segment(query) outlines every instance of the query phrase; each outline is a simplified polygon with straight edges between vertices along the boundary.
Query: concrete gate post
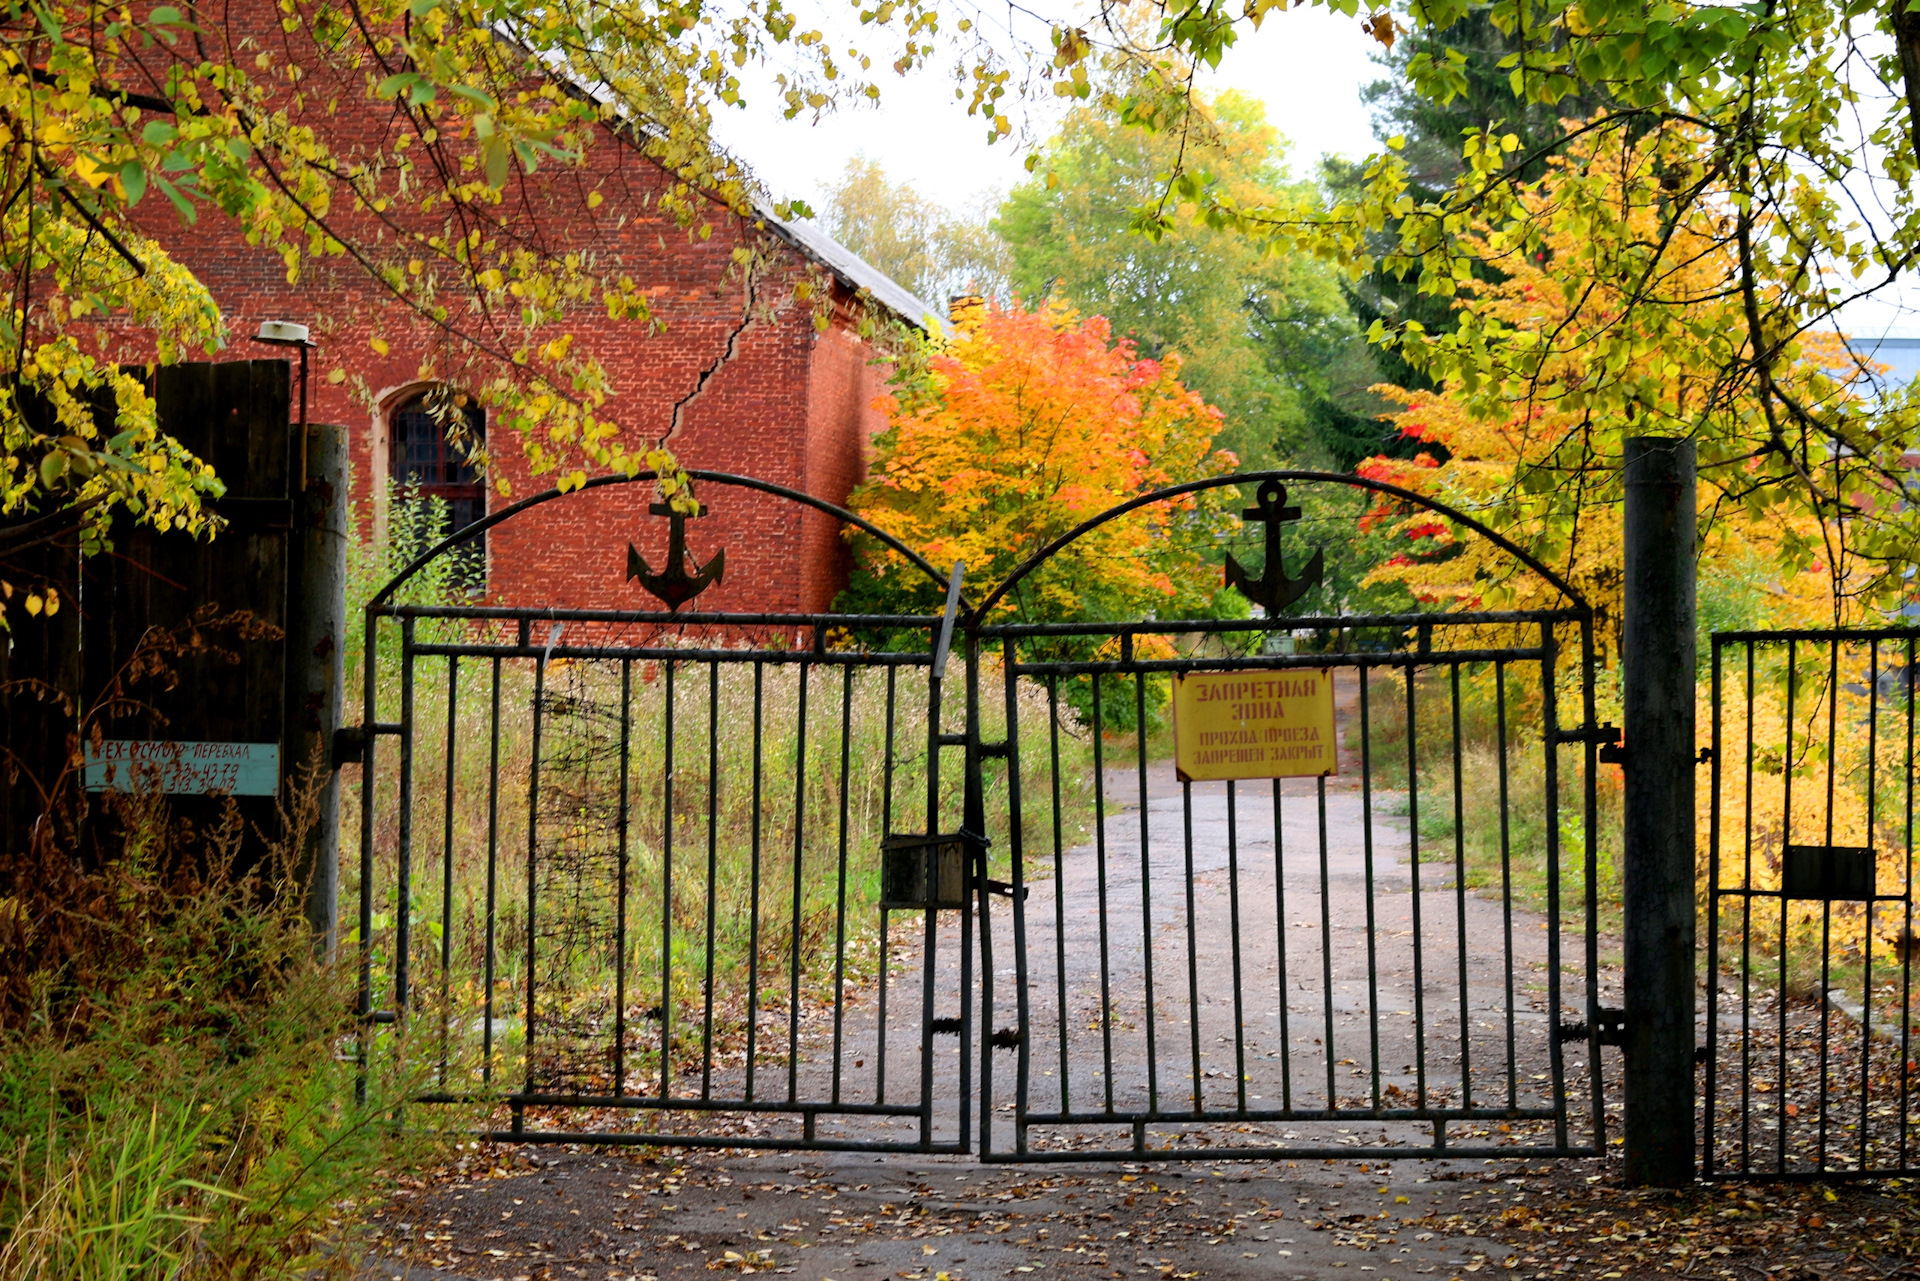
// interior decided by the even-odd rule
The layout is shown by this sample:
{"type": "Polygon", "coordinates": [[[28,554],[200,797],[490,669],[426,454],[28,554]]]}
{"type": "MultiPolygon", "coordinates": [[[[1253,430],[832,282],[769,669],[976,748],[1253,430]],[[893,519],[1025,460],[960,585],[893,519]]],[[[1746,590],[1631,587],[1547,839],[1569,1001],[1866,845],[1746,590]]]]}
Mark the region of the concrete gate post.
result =
{"type": "Polygon", "coordinates": [[[1625,441],[1623,706],[1625,759],[1624,815],[1625,1173],[1630,1185],[1680,1186],[1695,1178],[1695,660],[1695,448],[1688,439],[1641,437],[1625,441]]]}
{"type": "Polygon", "coordinates": [[[346,552],[348,537],[348,469],[346,429],[338,424],[313,424],[307,428],[305,485],[294,496],[303,509],[298,524],[292,571],[295,587],[289,607],[288,648],[289,777],[315,762],[326,770],[314,827],[301,858],[300,879],[305,892],[305,909],[320,954],[331,959],[338,944],[339,773],[331,758],[334,735],[341,724],[344,674],[346,552]]]}

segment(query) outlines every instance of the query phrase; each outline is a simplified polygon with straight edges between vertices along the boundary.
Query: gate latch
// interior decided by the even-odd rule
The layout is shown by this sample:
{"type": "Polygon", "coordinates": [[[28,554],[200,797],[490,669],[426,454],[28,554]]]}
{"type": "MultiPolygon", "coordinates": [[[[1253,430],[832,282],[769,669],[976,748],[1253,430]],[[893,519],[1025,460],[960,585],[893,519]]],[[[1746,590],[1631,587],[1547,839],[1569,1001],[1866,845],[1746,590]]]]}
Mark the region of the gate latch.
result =
{"type": "MultiPolygon", "coordinates": [[[[988,893],[1009,898],[1015,897],[1015,888],[1010,883],[988,878],[985,883],[988,893]]],[[[1023,903],[1030,893],[1030,887],[1022,886],[1019,891],[1019,898],[1023,903]]]]}
{"type": "Polygon", "coordinates": [[[1588,726],[1557,731],[1553,737],[1557,743],[1599,744],[1598,756],[1599,761],[1624,765],[1626,760],[1625,748],[1621,743],[1621,729],[1609,722],[1603,722],[1597,726],[1588,726]]]}
{"type": "Polygon", "coordinates": [[[341,726],[335,729],[331,744],[331,766],[336,769],[348,764],[355,764],[361,762],[368,739],[374,735],[399,735],[403,727],[398,723],[376,722],[370,725],[341,726]]]}
{"type": "Polygon", "coordinates": [[[882,840],[881,907],[888,910],[963,909],[969,906],[970,860],[976,840],[969,832],[942,834],[890,834],[882,840]]]}

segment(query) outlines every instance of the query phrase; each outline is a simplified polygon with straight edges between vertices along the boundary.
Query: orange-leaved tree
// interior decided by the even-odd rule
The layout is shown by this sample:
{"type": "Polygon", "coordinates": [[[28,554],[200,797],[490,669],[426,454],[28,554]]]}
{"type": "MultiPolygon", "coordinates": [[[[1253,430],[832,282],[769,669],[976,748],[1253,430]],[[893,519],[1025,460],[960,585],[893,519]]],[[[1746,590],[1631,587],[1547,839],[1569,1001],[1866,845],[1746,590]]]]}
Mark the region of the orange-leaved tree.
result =
{"type": "MultiPolygon", "coordinates": [[[[1156,488],[1233,471],[1237,459],[1212,447],[1222,415],[1181,384],[1179,357],[1141,358],[1128,340],[1115,341],[1104,317],[1082,317],[1058,303],[1029,310],[976,302],[958,309],[951,332],[935,340],[923,373],[884,401],[890,426],[878,439],[869,477],[849,500],[854,509],[943,569],[964,561],[970,592],[977,600],[1051,541],[1104,510],[1156,488]]],[[[1208,615],[1245,605],[1224,593],[1216,538],[1231,525],[1232,490],[1224,488],[1143,507],[1078,539],[1011,591],[994,614],[1029,622],[1208,615]]],[[[855,534],[857,569],[846,603],[869,611],[924,610],[938,590],[875,539],[855,534]]]]}

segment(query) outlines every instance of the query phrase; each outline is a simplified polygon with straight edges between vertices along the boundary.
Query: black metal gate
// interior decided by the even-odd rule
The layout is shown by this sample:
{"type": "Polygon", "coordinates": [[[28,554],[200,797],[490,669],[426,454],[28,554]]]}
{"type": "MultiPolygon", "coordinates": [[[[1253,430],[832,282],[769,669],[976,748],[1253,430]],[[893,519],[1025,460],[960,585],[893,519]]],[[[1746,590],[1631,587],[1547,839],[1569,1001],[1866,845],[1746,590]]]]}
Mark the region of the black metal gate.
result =
{"type": "Polygon", "coordinates": [[[1906,1176],[1920,1169],[1913,1058],[1915,651],[1920,629],[1720,632],[1712,645],[1712,788],[1702,886],[1707,926],[1703,1167],[1708,1176],[1906,1176]]]}
{"type": "MultiPolygon", "coordinates": [[[[970,1116],[972,931],[940,925],[966,913],[925,910],[926,878],[899,875],[877,896],[882,840],[893,832],[936,833],[958,820],[958,772],[941,766],[964,736],[941,733],[944,673],[961,602],[959,584],[899,547],[949,593],[944,617],[712,613],[677,608],[717,574],[688,563],[680,517],[675,517],[667,567],[655,574],[635,552],[633,573],[675,610],[549,609],[394,603],[403,585],[458,543],[559,495],[549,493],[513,506],[443,542],[397,577],[367,608],[365,708],[395,707],[358,745],[363,770],[359,926],[362,1011],[392,1060],[427,1079],[421,1102],[494,1101],[494,1136],[513,1140],[936,1151],[964,1151],[970,1116]],[[399,636],[395,663],[380,663],[381,624],[399,636]],[[919,928],[889,930],[904,907],[919,928]]],[[[773,484],[695,471],[708,486],[761,491],[881,533],[848,513],[773,484]]],[[[904,858],[939,848],[906,840],[904,858]]]]}
{"type": "Polygon", "coordinates": [[[403,587],[456,543],[560,495],[526,499],[422,555],[367,607],[366,654],[364,734],[359,929],[365,1052],[428,1078],[417,1098],[490,1102],[492,1136],[539,1141],[969,1152],[994,1160],[1300,1155],[1582,1155],[1604,1144],[1599,804],[1591,612],[1561,578],[1469,517],[1387,484],[1309,471],[1231,476],[1145,495],[1073,530],[979,599],[853,514],[762,481],[694,472],[700,482],[800,503],[881,537],[948,590],[944,616],[709,614],[684,607],[710,570],[634,568],[672,610],[543,610],[402,601],[403,587]],[[1552,607],[1371,616],[1286,616],[1321,562],[1288,580],[1279,537],[1287,484],[1347,487],[1429,509],[1517,557],[1558,600],[1552,607]],[[1139,508],[1230,484],[1258,492],[1267,560],[1258,580],[1229,558],[1228,580],[1269,608],[1266,617],[1053,624],[1010,622],[994,606],[1060,562],[1087,532],[1139,508]],[[1179,781],[1153,735],[1173,675],[1327,672],[1335,690],[1337,768],[1317,777],[1233,783],[1179,781]],[[943,704],[949,646],[964,669],[964,709],[943,704]]]}
{"type": "MultiPolygon", "coordinates": [[[[986,920],[984,1027],[1009,1020],[993,1037],[1010,1064],[983,1057],[981,1155],[997,1160],[1595,1154],[1604,1142],[1598,847],[1591,612],[1557,576],[1467,517],[1395,488],[1344,476],[1292,471],[1170,488],[1088,522],[1048,547],[981,602],[976,618],[1086,533],[1127,510],[1230,482],[1261,491],[1249,522],[1297,518],[1281,484],[1354,486],[1437,511],[1516,555],[1564,596],[1562,608],[1434,614],[978,626],[970,671],[998,658],[1005,736],[979,754],[1003,762],[1012,892],[997,910],[1011,928],[1011,967],[998,968],[986,920]],[[1330,777],[1188,783],[1148,745],[1150,708],[1176,672],[1330,673],[1339,721],[1340,761],[1330,777]],[[1062,828],[1076,771],[1091,773],[1091,816],[1082,834],[1062,828]],[[1115,754],[1107,730],[1115,709],[1131,722],[1132,749],[1115,754]],[[1492,724],[1462,727],[1468,705],[1492,724]]],[[[1302,580],[1287,580],[1275,530],[1260,582],[1228,560],[1248,596],[1300,596],[1302,580]]]]}

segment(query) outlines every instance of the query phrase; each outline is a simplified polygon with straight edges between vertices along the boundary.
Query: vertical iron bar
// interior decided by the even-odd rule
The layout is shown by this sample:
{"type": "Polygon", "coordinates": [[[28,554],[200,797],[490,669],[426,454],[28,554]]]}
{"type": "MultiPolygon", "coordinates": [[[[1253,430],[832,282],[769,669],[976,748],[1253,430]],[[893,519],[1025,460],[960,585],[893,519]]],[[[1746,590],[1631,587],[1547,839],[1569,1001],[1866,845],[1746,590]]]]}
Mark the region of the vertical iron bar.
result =
{"type": "Polygon", "coordinates": [[[837,1105],[841,1100],[843,1070],[845,958],[849,804],[851,753],[851,716],[854,666],[849,662],[842,667],[840,746],[841,764],[839,782],[840,797],[838,824],[834,978],[833,1059],[831,1073],[831,1101],[837,1105]]]}
{"type": "Polygon", "coordinates": [[[708,690],[709,713],[707,730],[708,748],[707,793],[706,945],[702,1029],[702,1066],[701,1099],[711,1099],[717,900],[719,893],[717,858],[718,798],[720,784],[719,759],[719,662],[710,660],[708,690]]]}
{"type": "Polygon", "coordinates": [[[753,664],[753,731],[751,773],[749,937],[746,1054],[744,1097],[750,1104],[755,1098],[759,1004],[759,981],[762,855],[763,787],[764,660],[754,659],[753,664]]]}
{"type": "MultiPolygon", "coordinates": [[[[1154,987],[1154,968],[1151,899],[1150,829],[1147,772],[1147,739],[1144,694],[1145,673],[1136,670],[1134,677],[1136,712],[1136,751],[1141,840],[1141,894],[1146,1044],[1149,1112],[1158,1112],[1160,1107],[1156,1039],[1157,1014],[1154,987]]],[[[1126,655],[1131,656],[1131,636],[1122,637],[1126,655]]]]}
{"type": "MultiPolygon", "coordinates": [[[[1873,943],[1877,904],[1876,898],[1870,897],[1863,909],[1862,972],[1861,1068],[1859,1124],[1860,1148],[1856,1169],[1869,1169],[1869,1065],[1871,1056],[1873,943]]],[[[1867,784],[1866,845],[1876,847],[1876,790],[1878,658],[1878,638],[1869,641],[1867,784]]],[[[1877,867],[1871,867],[1872,893],[1878,894],[1877,867]]]]}
{"type": "Polygon", "coordinates": [[[1913,953],[1913,873],[1914,855],[1916,686],[1915,681],[1916,639],[1910,634],[1906,639],[1905,668],[1901,677],[1906,708],[1904,782],[1904,868],[1902,888],[1903,916],[1901,959],[1901,982],[1900,1019],[1901,1033],[1898,1167],[1905,1169],[1908,1163],[1908,1131],[1911,1100],[1912,1073],[1905,1069],[1911,1060],[1911,1025],[1913,1018],[1911,999],[1911,976],[1913,953]]]}
{"type": "Polygon", "coordinates": [[[483,1083],[492,1083],[492,1065],[496,955],[500,727],[501,707],[501,658],[496,656],[491,660],[490,715],[490,753],[488,775],[488,816],[483,1013],[483,1083]]]}
{"type": "Polygon", "coordinates": [[[1460,691],[1460,664],[1456,661],[1451,666],[1452,753],[1454,805],[1455,881],[1458,977],[1461,1026],[1460,1071],[1462,1108],[1472,1108],[1471,1047],[1472,1024],[1467,954],[1464,835],[1464,793],[1460,691]]]}
{"type": "Polygon", "coordinates": [[[1092,732],[1094,755],[1097,883],[1100,965],[1101,1029],[1103,1057],[1104,1107],[1109,1114],[1114,1111],[1111,986],[1104,774],[1102,673],[1096,672],[1092,674],[1092,732]]]}
{"type": "Polygon", "coordinates": [[[614,1070],[614,1094],[621,1097],[626,1091],[625,1037],[626,1025],[627,911],[630,869],[630,847],[629,838],[630,808],[632,660],[629,656],[621,661],[621,697],[618,802],[616,826],[617,860],[615,943],[615,992],[613,1060],[614,1070]]]}
{"type": "Polygon", "coordinates": [[[958,1098],[959,1143],[964,1150],[971,1127],[973,1052],[977,1041],[981,1045],[980,1082],[979,1152],[983,1158],[991,1152],[992,1050],[978,1033],[991,1029],[993,1016],[993,954],[987,878],[988,844],[985,837],[979,694],[979,635],[969,627],[964,635],[964,772],[962,828],[981,838],[977,859],[968,863],[973,880],[982,981],[976,989],[973,971],[975,932],[962,912],[960,919],[962,1025],[958,1098]],[[979,993],[979,1024],[974,1024],[975,991],[979,993]]]}
{"type": "Polygon", "coordinates": [[[528,791],[526,967],[525,980],[524,1041],[525,1092],[532,1093],[535,1086],[536,996],[536,963],[538,861],[537,856],[539,791],[541,767],[540,756],[544,714],[544,682],[547,659],[543,653],[535,661],[535,684],[532,701],[532,724],[528,791]]]}
{"type": "Polygon", "coordinates": [[[445,1090],[449,1064],[451,1021],[451,961],[453,882],[453,838],[458,692],[458,655],[448,655],[448,674],[447,734],[444,784],[440,961],[440,1055],[437,1067],[440,1086],[445,1090]]]}
{"type": "MultiPolygon", "coordinates": [[[[934,1050],[932,1027],[937,996],[936,977],[938,932],[936,909],[929,907],[922,912],[923,928],[921,1021],[920,1144],[924,1148],[932,1143],[934,1050]]],[[[944,667],[937,652],[928,667],[928,727],[926,755],[926,832],[930,837],[940,832],[940,740],[942,727],[944,667]]],[[[937,901],[937,872],[929,865],[923,889],[928,903],[937,901]]]]}
{"type": "Polygon", "coordinates": [[[358,925],[359,955],[357,1010],[360,1020],[356,1046],[355,1099],[364,1106],[367,1095],[367,1076],[373,1032],[373,944],[374,816],[377,808],[376,785],[376,734],[370,731],[378,720],[377,653],[378,617],[370,606],[364,613],[362,716],[363,725],[360,833],[359,920],[358,925]]]}
{"type": "MultiPolygon", "coordinates": [[[[1562,874],[1559,823],[1560,782],[1556,731],[1558,726],[1557,641],[1551,621],[1541,622],[1541,648],[1542,710],[1544,755],[1543,784],[1546,795],[1547,949],[1548,964],[1549,1052],[1556,1146],[1567,1145],[1567,1091],[1564,1056],[1557,1030],[1562,1013],[1561,944],[1562,921],[1560,892],[1562,874]]],[[[1589,987],[1589,1047],[1598,1041],[1598,1010],[1593,1008],[1589,987]]],[[[1590,903],[1592,899],[1593,866],[1590,854],[1586,873],[1590,903]]],[[[1593,1100],[1596,1114],[1605,1114],[1597,1090],[1593,1100]]],[[[1587,828],[1591,832],[1593,815],[1587,814],[1587,828]]]]}
{"type": "MultiPolygon", "coordinates": [[[[1183,816],[1187,957],[1192,1086],[1191,1095],[1192,1109],[1196,1116],[1204,1112],[1203,1083],[1200,1042],[1201,1011],[1199,1001],[1192,825],[1191,782],[1183,779],[1181,783],[1183,816]]],[[[1144,831],[1147,817],[1143,796],[1142,825],[1144,831]]],[[[1143,739],[1145,727],[1143,721],[1137,729],[1143,739]]],[[[1146,878],[1143,857],[1143,898],[1146,878]]],[[[1151,948],[1152,940],[1149,933],[1145,945],[1151,948]]]]}
{"type": "MultiPolygon", "coordinates": [[[[1334,1035],[1334,994],[1331,952],[1330,888],[1325,779],[1323,775],[1317,781],[1321,925],[1321,944],[1323,979],[1324,1042],[1327,1089],[1327,1110],[1332,1113],[1339,1109],[1336,1082],[1334,1035]]],[[[1367,683],[1365,670],[1359,670],[1359,685],[1361,706],[1363,814],[1369,802],[1366,795],[1367,759],[1366,713],[1367,683]]]]}
{"type": "MultiPolygon", "coordinates": [[[[1817,994],[1820,1023],[1819,1080],[1816,1141],[1816,1170],[1826,1171],[1830,1104],[1830,998],[1831,969],[1830,958],[1832,910],[1831,900],[1823,900],[1821,907],[1820,983],[1817,994]]],[[[1825,844],[1831,848],[1834,838],[1834,800],[1838,749],[1837,732],[1837,702],[1839,679],[1839,639],[1834,635],[1829,642],[1830,649],[1827,679],[1829,709],[1824,836],[1825,844]]]]}
{"type": "MultiPolygon", "coordinates": [[[[1497,763],[1499,784],[1501,887],[1503,935],[1507,1096],[1507,1108],[1518,1108],[1514,941],[1513,936],[1513,914],[1508,729],[1505,694],[1505,662],[1495,663],[1497,763]]],[[[1595,1106],[1600,1107],[1602,1102],[1596,1095],[1595,1106]]]]}
{"type": "Polygon", "coordinates": [[[1228,837],[1229,903],[1231,925],[1235,1060],[1237,1109],[1243,1116],[1247,1110],[1247,1076],[1245,1063],[1244,1010],[1242,964],[1242,942],[1239,895],[1235,782],[1228,779],[1226,786],[1228,837]]]}
{"type": "MultiPolygon", "coordinates": [[[[1063,826],[1060,774],[1058,675],[1049,675],[1047,684],[1050,745],[1050,768],[1053,846],[1053,881],[1055,916],[1055,935],[1060,1111],[1063,1115],[1070,1113],[1068,997],[1064,907],[1063,826]]],[[[1096,773],[1096,788],[1100,784],[1096,773]]]]}
{"type": "MultiPolygon", "coordinates": [[[[1025,908],[1026,884],[1024,877],[1024,823],[1020,729],[1019,725],[1017,642],[1010,636],[1002,642],[1005,716],[1004,729],[1007,788],[1008,837],[1015,966],[1017,1044],[1014,1149],[1018,1154],[1027,1152],[1027,1117],[1030,1110],[1032,1026],[1025,908]]],[[[992,1101],[982,1092],[983,1115],[992,1101]]],[[[983,1058],[991,1059],[991,1047],[983,1049],[983,1058]]]]}
{"type": "MultiPolygon", "coordinates": [[[[1598,863],[1599,820],[1598,811],[1598,743],[1589,735],[1582,752],[1583,877],[1585,884],[1584,948],[1586,969],[1585,995],[1588,1011],[1599,1010],[1598,863]]],[[[1580,620],[1580,658],[1581,708],[1584,725],[1592,726],[1598,723],[1595,670],[1596,662],[1592,615],[1588,611],[1580,620]]],[[[1588,1036],[1588,1071],[1595,1152],[1606,1150],[1603,1071],[1596,1035],[1588,1036]]],[[[1557,792],[1551,819],[1558,824],[1557,792]]]]}
{"type": "Polygon", "coordinates": [[[673,940],[675,896],[674,863],[677,662],[669,658],[664,664],[664,709],[662,725],[663,755],[661,948],[661,994],[659,1004],[659,1098],[663,1104],[671,1097],[673,1001],[673,940]]]}
{"type": "MultiPolygon", "coordinates": [[[[1416,1107],[1424,1111],[1427,1105],[1426,1037],[1425,1032],[1424,938],[1422,904],[1419,793],[1418,727],[1416,701],[1416,663],[1410,658],[1404,669],[1407,748],[1407,795],[1409,826],[1410,911],[1412,939],[1413,983],[1413,1012],[1415,1020],[1416,1107]]],[[[1374,1107],[1379,1108],[1379,1086],[1378,1013],[1374,1013],[1373,1083],[1374,1107]]],[[[1370,954],[1370,1003],[1377,1007],[1378,1000],[1372,979],[1373,964],[1370,954]]],[[[1371,904],[1373,890],[1372,869],[1369,863],[1368,890],[1371,904]]]]}
{"type": "Polygon", "coordinates": [[[801,944],[804,879],[807,718],[811,663],[803,662],[800,667],[795,745],[795,790],[789,962],[789,1004],[787,1094],[789,1103],[797,1102],[797,1069],[798,1065],[801,987],[801,944]]]}
{"type": "Polygon", "coordinates": [[[402,654],[400,768],[398,801],[396,937],[395,974],[395,1017],[404,1021],[410,1001],[412,883],[413,752],[415,727],[414,686],[414,618],[409,615],[402,619],[402,654]]]}
{"type": "Polygon", "coordinates": [[[1741,1173],[1750,1173],[1752,1162],[1751,1114],[1752,1110],[1752,909],[1754,884],[1753,845],[1754,830],[1753,795],[1755,757],[1754,716],[1755,643],[1749,639],[1745,644],[1745,749],[1744,852],[1742,912],[1741,1019],[1741,1173]]]}
{"type": "MultiPolygon", "coordinates": [[[[1776,1161],[1776,1173],[1785,1173],[1788,1123],[1789,1118],[1785,1111],[1788,1087],[1787,1059],[1788,907],[1783,880],[1779,916],[1779,967],[1777,992],[1778,1024],[1776,1111],[1778,1118],[1776,1161]]],[[[1797,642],[1790,636],[1787,642],[1787,670],[1786,713],[1784,721],[1785,741],[1782,758],[1783,824],[1782,849],[1792,842],[1793,830],[1792,784],[1794,773],[1793,743],[1795,706],[1797,691],[1797,642]]]]}
{"type": "MultiPolygon", "coordinates": [[[[1287,959],[1287,924],[1286,914],[1282,780],[1276,778],[1271,781],[1274,849],[1278,1005],[1281,1064],[1282,1106],[1284,1111],[1292,1111],[1290,1059],[1290,1016],[1287,959]]],[[[1332,675],[1331,670],[1327,677],[1331,685],[1332,675]]]]}
{"type": "MultiPolygon", "coordinates": [[[[883,906],[879,911],[878,965],[875,1100],[876,1105],[885,1103],[888,1050],[888,989],[890,965],[889,940],[889,911],[883,906]]],[[[886,668],[886,684],[881,834],[883,838],[892,832],[891,820],[895,769],[897,666],[889,663],[886,668]]]]}
{"type": "Polygon", "coordinates": [[[1707,981],[1706,1060],[1702,1121],[1702,1175],[1711,1179],[1716,1165],[1716,1116],[1718,1051],[1719,929],[1721,882],[1721,833],[1722,647],[1717,635],[1710,642],[1710,723],[1711,757],[1709,784],[1708,883],[1706,897],[1708,939],[1706,970],[1707,981]]]}
{"type": "MultiPolygon", "coordinates": [[[[1361,704],[1363,756],[1363,883],[1364,887],[1370,1065],[1372,1079],[1370,1089],[1371,1107],[1377,1111],[1380,1105],[1377,934],[1375,892],[1374,846],[1371,801],[1370,741],[1367,683],[1363,679],[1361,704]]],[[[1409,713],[1412,709],[1411,687],[1412,669],[1410,663],[1406,670],[1409,692],[1409,713]]],[[[1417,810],[1411,809],[1410,829],[1417,832],[1417,810]]],[[[1410,748],[1416,733],[1411,720],[1407,728],[1410,748]]],[[[1415,784],[1414,779],[1409,777],[1409,800],[1412,805],[1415,784]]],[[[1411,850],[1413,865],[1417,867],[1417,838],[1411,850]]],[[[1323,939],[1323,946],[1331,951],[1331,939],[1323,939]]]]}

